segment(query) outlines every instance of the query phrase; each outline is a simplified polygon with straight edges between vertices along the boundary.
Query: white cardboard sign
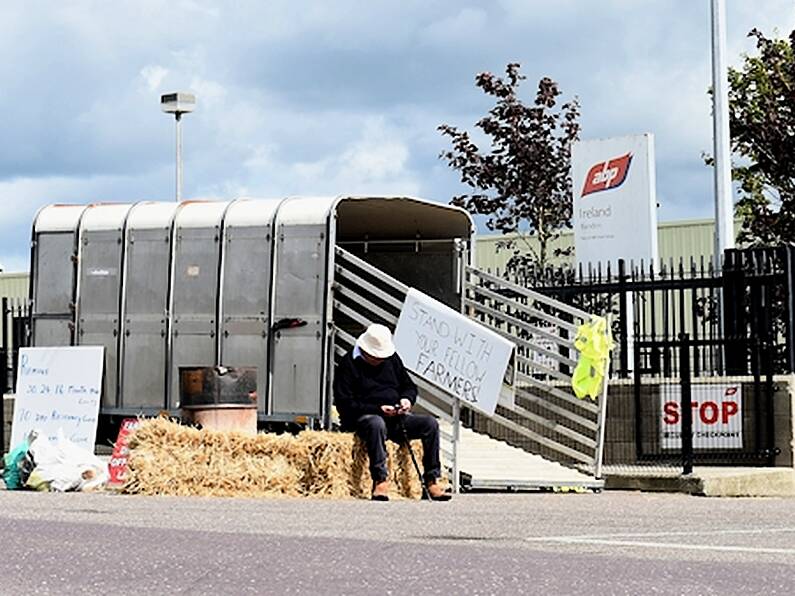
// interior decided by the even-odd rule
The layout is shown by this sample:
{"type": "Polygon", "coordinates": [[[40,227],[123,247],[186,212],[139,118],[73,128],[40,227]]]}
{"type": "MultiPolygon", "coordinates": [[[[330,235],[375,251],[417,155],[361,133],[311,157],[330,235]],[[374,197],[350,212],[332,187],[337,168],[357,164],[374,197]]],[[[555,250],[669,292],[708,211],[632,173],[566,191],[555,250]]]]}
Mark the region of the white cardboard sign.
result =
{"type": "Polygon", "coordinates": [[[23,440],[32,429],[42,430],[51,441],[55,441],[59,428],[63,430],[64,436],[79,446],[87,449],[93,453],[95,443],[102,384],[104,348],[99,346],[20,348],[17,373],[17,382],[11,438],[11,448],[23,440]]]}
{"type": "Polygon", "coordinates": [[[441,303],[414,289],[410,289],[403,305],[394,336],[396,348],[407,368],[432,383],[444,389],[475,408],[490,416],[494,413],[514,347],[513,343],[441,303]]]}
{"type": "MultiPolygon", "coordinates": [[[[743,433],[742,384],[693,384],[691,393],[692,427],[692,444],[694,449],[741,449],[743,445],[743,433]]],[[[681,388],[679,384],[661,385],[660,404],[660,441],[662,449],[680,450],[682,446],[681,435],[682,420],[681,405],[681,388]]]]}

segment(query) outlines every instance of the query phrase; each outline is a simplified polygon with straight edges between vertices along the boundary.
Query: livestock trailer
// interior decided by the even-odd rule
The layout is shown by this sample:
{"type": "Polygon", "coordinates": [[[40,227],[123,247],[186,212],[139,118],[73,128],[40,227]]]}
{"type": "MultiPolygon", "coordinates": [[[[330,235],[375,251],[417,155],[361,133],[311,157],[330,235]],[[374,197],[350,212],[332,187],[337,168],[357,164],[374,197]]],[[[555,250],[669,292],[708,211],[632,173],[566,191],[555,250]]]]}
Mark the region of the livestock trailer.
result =
{"type": "Polygon", "coordinates": [[[414,287],[458,310],[461,306],[461,262],[469,260],[474,229],[471,217],[463,209],[408,197],[343,197],[243,198],[228,202],[190,201],[179,203],[142,202],[133,204],[51,205],[40,210],[33,223],[30,292],[32,302],[31,341],[33,346],[100,345],[106,349],[101,415],[150,415],[165,410],[175,414],[180,407],[179,368],[191,366],[256,366],[259,422],[305,421],[311,425],[329,426],[334,334],[338,321],[333,321],[332,294],[335,281],[335,247],[339,246],[409,286],[414,287]]]}

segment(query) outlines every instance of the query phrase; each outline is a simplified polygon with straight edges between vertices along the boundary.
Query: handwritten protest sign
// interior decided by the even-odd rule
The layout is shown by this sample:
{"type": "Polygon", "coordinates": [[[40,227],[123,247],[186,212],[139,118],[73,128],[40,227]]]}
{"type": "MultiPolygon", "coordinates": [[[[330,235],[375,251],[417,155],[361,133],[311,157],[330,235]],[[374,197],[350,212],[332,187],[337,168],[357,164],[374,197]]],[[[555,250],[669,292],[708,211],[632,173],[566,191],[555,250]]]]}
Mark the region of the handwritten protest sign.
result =
{"type": "Polygon", "coordinates": [[[104,348],[97,346],[20,348],[14,413],[12,425],[11,445],[19,444],[32,429],[40,430],[52,441],[56,440],[58,429],[63,429],[64,436],[79,446],[93,451],[96,434],[102,383],[104,348]]]}
{"type": "Polygon", "coordinates": [[[397,350],[408,369],[488,415],[493,415],[514,347],[513,343],[441,303],[418,291],[410,289],[403,305],[394,336],[394,340],[397,350]]]}

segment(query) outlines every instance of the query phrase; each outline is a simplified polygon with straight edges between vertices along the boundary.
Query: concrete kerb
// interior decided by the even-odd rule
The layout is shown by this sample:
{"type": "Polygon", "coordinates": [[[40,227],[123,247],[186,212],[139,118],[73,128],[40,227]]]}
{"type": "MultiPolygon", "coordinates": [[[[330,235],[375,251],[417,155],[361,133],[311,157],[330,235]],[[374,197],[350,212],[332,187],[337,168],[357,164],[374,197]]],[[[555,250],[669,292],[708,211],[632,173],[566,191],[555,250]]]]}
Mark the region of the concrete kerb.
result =
{"type": "Polygon", "coordinates": [[[788,497],[795,496],[795,470],[788,468],[708,468],[694,468],[693,473],[688,475],[625,471],[606,473],[605,490],[636,490],[650,492],[673,492],[704,496],[719,497],[788,497]]]}

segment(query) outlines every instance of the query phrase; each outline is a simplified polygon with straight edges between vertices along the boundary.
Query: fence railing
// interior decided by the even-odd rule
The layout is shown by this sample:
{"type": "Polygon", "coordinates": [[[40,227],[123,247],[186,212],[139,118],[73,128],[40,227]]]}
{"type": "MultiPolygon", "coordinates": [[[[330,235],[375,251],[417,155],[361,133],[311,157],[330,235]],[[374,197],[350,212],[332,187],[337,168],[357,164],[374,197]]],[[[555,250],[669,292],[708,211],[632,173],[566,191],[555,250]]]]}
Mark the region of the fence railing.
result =
{"type": "MultiPolygon", "coordinates": [[[[334,315],[335,327],[334,356],[336,361],[354,346],[357,335],[371,323],[380,323],[395,328],[407,291],[408,287],[360,258],[337,246],[334,279],[334,315]]],[[[454,488],[458,489],[458,472],[455,431],[458,413],[450,395],[416,375],[411,374],[420,391],[416,405],[448,424],[452,429],[452,434],[442,430],[440,434],[442,455],[452,468],[454,488]]]]}
{"type": "Polygon", "coordinates": [[[0,300],[0,456],[4,451],[6,444],[6,427],[4,395],[12,391],[16,383],[16,376],[19,348],[29,345],[29,305],[28,300],[3,297],[0,300]]]}
{"type": "Polygon", "coordinates": [[[29,316],[30,312],[29,303],[26,299],[3,297],[0,300],[0,394],[13,390],[16,383],[16,373],[19,347],[29,346],[29,316]]]}
{"type": "MultiPolygon", "coordinates": [[[[578,400],[571,391],[571,374],[576,364],[573,343],[578,326],[590,317],[588,313],[471,267],[465,267],[463,286],[463,303],[467,315],[517,344],[517,379],[515,404],[498,406],[495,416],[486,417],[453,400],[449,394],[414,375],[420,390],[419,405],[444,421],[455,422],[459,417],[456,407],[461,406],[461,421],[466,426],[570,467],[584,470],[599,478],[600,472],[604,403],[578,400]]],[[[397,322],[408,287],[344,249],[336,248],[334,299],[337,356],[352,348],[356,335],[371,321],[394,326],[397,322]]],[[[442,436],[442,452],[454,462],[456,458],[455,423],[452,436],[442,436]]]]}
{"type": "MultiPolygon", "coordinates": [[[[514,342],[517,347],[517,381],[513,408],[498,406],[494,418],[515,435],[505,438],[533,452],[567,465],[587,468],[599,478],[601,464],[600,433],[604,423],[601,417],[603,400],[599,399],[596,403],[575,397],[571,388],[571,377],[577,361],[574,339],[579,326],[591,318],[589,313],[472,267],[466,267],[464,304],[469,316],[514,342]]],[[[474,412],[473,427],[489,424],[483,417],[474,412]]]]}
{"type": "MultiPolygon", "coordinates": [[[[769,356],[771,345],[755,340],[751,342],[754,357],[750,363],[750,374],[738,375],[706,376],[696,371],[694,364],[700,361],[699,352],[709,348],[726,354],[736,350],[739,338],[727,338],[718,340],[694,339],[685,333],[666,346],[672,353],[670,375],[664,375],[660,372],[643,372],[644,367],[637,366],[634,372],[634,392],[636,453],[639,462],[681,467],[684,473],[691,473],[694,465],[772,465],[776,452],[772,360],[769,356]]],[[[660,341],[640,341],[635,342],[636,359],[642,360],[644,352],[659,347],[660,341]]]]}
{"type": "Polygon", "coordinates": [[[673,356],[671,345],[684,332],[694,341],[707,341],[696,349],[693,374],[751,374],[751,344],[733,344],[733,350],[727,354],[720,340],[729,337],[759,338],[775,348],[771,354],[774,373],[795,373],[795,246],[726,250],[720,270],[715,268],[710,261],[702,258],[655,264],[618,262],[618,267],[560,268],[526,272],[522,275],[502,275],[505,279],[595,314],[611,314],[617,347],[613,354],[612,368],[618,377],[630,378],[633,370],[633,341],[638,340],[660,342],[652,358],[645,363],[649,371],[671,376],[673,356]]]}

